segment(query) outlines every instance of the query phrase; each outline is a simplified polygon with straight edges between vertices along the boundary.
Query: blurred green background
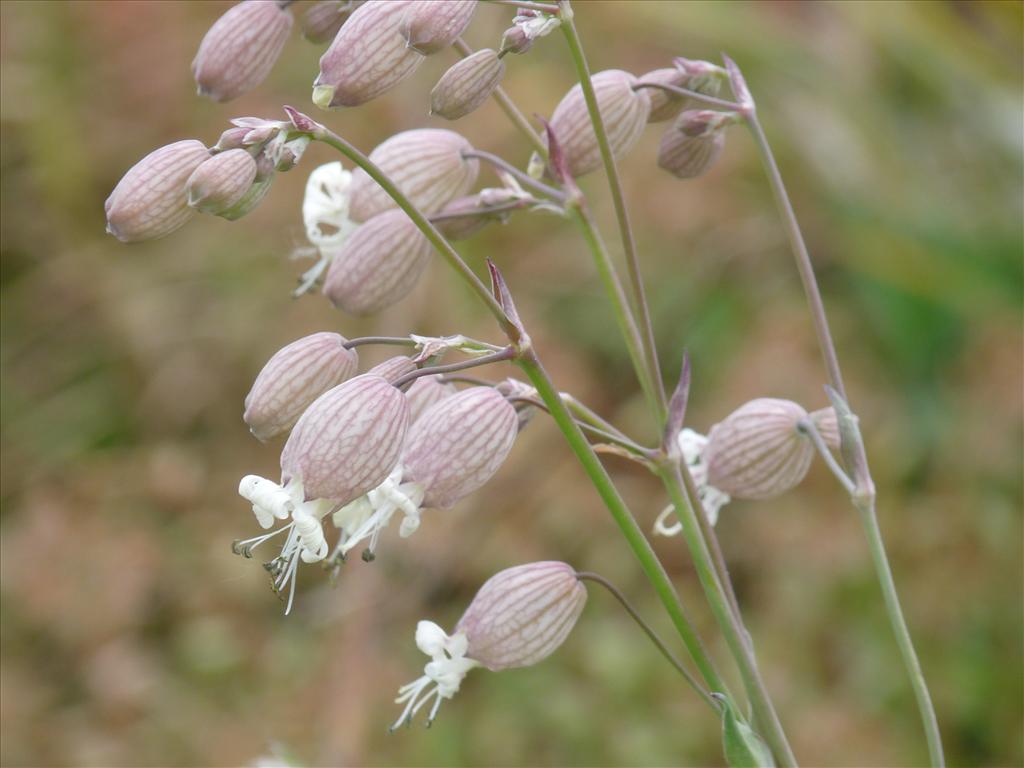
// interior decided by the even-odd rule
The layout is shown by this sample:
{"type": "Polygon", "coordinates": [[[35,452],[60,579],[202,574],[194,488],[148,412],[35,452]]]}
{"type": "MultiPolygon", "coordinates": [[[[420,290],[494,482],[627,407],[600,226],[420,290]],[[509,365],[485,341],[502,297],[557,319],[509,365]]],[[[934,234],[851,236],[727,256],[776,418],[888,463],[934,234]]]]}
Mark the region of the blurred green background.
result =
{"type": "MultiPolygon", "coordinates": [[[[376,563],[351,562],[334,590],[313,567],[302,572],[296,610],[286,619],[258,563],[232,556],[229,543],[258,529],[236,486],[245,472],[273,476],[279,445],[258,445],[241,422],[242,400],[265,358],[294,337],[325,329],[353,335],[461,332],[497,341],[496,329],[439,261],[408,300],[369,320],[342,316],[320,297],[289,298],[300,265],[288,257],[304,240],[299,207],[306,174],[332,154],[319,145],[240,223],[202,216],[165,240],[125,247],[104,233],[102,202],[127,168],[155,147],[190,136],[212,143],[234,115],[278,116],[283,103],[306,109],[321,50],[294,35],[265,86],[227,106],[196,98],[188,66],[204,31],[229,4],[213,2],[4,2],[0,7],[2,47],[2,695],[0,757],[4,765],[240,765],[283,750],[300,762],[355,765],[720,765],[717,724],[607,595],[594,590],[580,624],[557,655],[530,670],[471,674],[434,726],[388,734],[396,688],[420,674],[425,659],[412,642],[415,621],[428,617],[450,628],[479,585],[497,569],[537,559],[562,559],[610,577],[669,638],[672,633],[622,539],[550,422],[536,418],[495,480],[452,511],[433,513],[410,541],[388,536],[376,563]]],[[[726,50],[745,70],[816,261],[853,402],[862,418],[895,575],[935,700],[951,765],[1022,765],[1022,5],[996,2],[816,3],[665,2],[578,2],[577,20],[593,69],[624,68],[639,74],[682,56],[711,59],[726,50]]],[[[806,766],[919,766],[926,758],[922,733],[855,514],[820,464],[799,489],[773,502],[726,507],[718,530],[769,683],[796,751],[806,766]]],[[[689,420],[700,431],[754,396],[781,396],[821,408],[823,375],[797,278],[752,144],[740,128],[707,178],[681,183],[656,168],[657,124],[622,164],[667,371],[689,347],[695,370],[689,420]]],[[[460,246],[475,269],[489,256],[503,267],[543,357],[559,383],[644,440],[654,436],[588,257],[571,225],[550,215],[520,215],[460,246]]],[[[454,58],[441,53],[384,98],[325,118],[329,125],[367,150],[396,131],[444,122],[427,117],[428,90],[454,58]]],[[[573,80],[565,45],[557,33],[508,63],[506,86],[527,114],[548,115],[573,80]]],[[[529,152],[491,104],[455,125],[478,146],[523,164],[529,152]]],[[[654,544],[722,663],[727,663],[681,540],[654,544]]],[[[646,529],[666,501],[653,477],[614,457],[608,463],[646,529]]],[[[496,45],[513,12],[482,6],[467,37],[474,46],[496,45]]],[[[583,181],[619,254],[604,183],[598,174],[583,181]]]]}

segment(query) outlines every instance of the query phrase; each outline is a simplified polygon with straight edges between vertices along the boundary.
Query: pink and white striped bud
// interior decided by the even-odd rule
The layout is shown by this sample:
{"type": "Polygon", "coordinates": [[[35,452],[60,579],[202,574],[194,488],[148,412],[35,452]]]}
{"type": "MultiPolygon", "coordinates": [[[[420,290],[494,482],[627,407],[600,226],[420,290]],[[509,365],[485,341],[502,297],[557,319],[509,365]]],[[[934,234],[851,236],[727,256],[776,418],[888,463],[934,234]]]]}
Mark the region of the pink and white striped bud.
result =
{"type": "Polygon", "coordinates": [[[400,300],[412,290],[429,261],[433,247],[403,210],[395,209],[378,214],[357,228],[343,244],[331,262],[322,290],[336,307],[355,315],[372,314],[400,300]]]}
{"type": "Polygon", "coordinates": [[[423,676],[400,689],[396,703],[405,705],[403,712],[392,726],[392,730],[409,721],[433,698],[434,702],[427,716],[428,725],[435,719],[442,701],[454,697],[467,673],[480,665],[493,671],[534,665],[552,654],[564,641],[574,626],[585,605],[587,593],[571,566],[560,562],[551,561],[533,563],[500,571],[483,585],[450,636],[434,622],[419,621],[415,635],[417,647],[432,659],[425,665],[423,676]]]}
{"type": "MultiPolygon", "coordinates": [[[[243,197],[232,207],[216,214],[220,217],[230,221],[236,220],[248,214],[259,205],[269,192],[274,176],[271,174],[259,180],[259,170],[257,170],[257,179],[249,188],[243,197]]],[[[259,165],[257,161],[257,169],[259,165]]]]}
{"type": "Polygon", "coordinates": [[[429,408],[440,401],[455,395],[458,391],[456,387],[449,382],[443,382],[439,375],[431,375],[429,376],[422,376],[414,380],[412,384],[406,392],[406,396],[410,406],[410,423],[416,422],[422,414],[426,412],[429,408]]]}
{"type": "Polygon", "coordinates": [[[331,41],[354,10],[361,3],[356,0],[320,0],[311,5],[305,12],[301,20],[301,28],[303,37],[310,42],[319,44],[331,41]]]}
{"type": "Polygon", "coordinates": [[[477,7],[477,0],[413,0],[399,25],[399,30],[409,47],[424,55],[434,54],[452,45],[468,26],[477,7]]]}
{"type": "Polygon", "coordinates": [[[409,409],[405,396],[382,377],[365,374],[339,384],[318,397],[304,412],[292,430],[281,455],[282,486],[294,479],[302,483],[306,499],[329,499],[339,503],[346,503],[366,493],[382,483],[397,465],[408,429],[409,409]]]}
{"type": "Polygon", "coordinates": [[[810,413],[810,418],[827,446],[834,450],[840,450],[841,438],[836,411],[833,407],[829,406],[810,413]]]}
{"type": "Polygon", "coordinates": [[[320,71],[314,83],[312,101],[322,109],[358,106],[384,93],[414,71],[424,60],[423,55],[408,47],[397,27],[412,0],[368,0],[354,11],[338,32],[330,46],[320,59],[320,71]]]}
{"type": "Polygon", "coordinates": [[[187,181],[188,205],[201,213],[219,214],[237,205],[249,190],[255,178],[257,169],[255,161],[250,153],[243,149],[233,149],[217,154],[200,164],[187,181]]]}
{"type": "Polygon", "coordinates": [[[372,375],[376,375],[381,377],[392,383],[409,373],[417,370],[417,366],[410,357],[401,355],[389,358],[371,368],[367,373],[372,375]]]}
{"type": "Polygon", "coordinates": [[[476,660],[491,671],[530,666],[550,656],[565,640],[581,614],[587,599],[587,590],[576,576],[575,570],[566,563],[555,561],[542,561],[506,569],[492,576],[480,589],[456,626],[455,631],[465,633],[468,643],[467,657],[476,660]]]}
{"type": "Polygon", "coordinates": [[[663,136],[659,145],[657,160],[658,166],[679,178],[696,178],[708,171],[720,155],[725,145],[725,127],[735,121],[735,115],[707,110],[684,111],[663,136]]]}
{"type": "MultiPolygon", "coordinates": [[[[687,97],[657,88],[643,89],[648,91],[651,104],[651,108],[647,123],[661,122],[675,117],[683,108],[687,101],[687,97]]],[[[685,88],[690,78],[688,74],[676,67],[655,69],[637,78],[640,82],[662,84],[676,87],[685,88]]]]}
{"type": "Polygon", "coordinates": [[[759,398],[744,404],[711,429],[704,455],[708,470],[707,483],[736,498],[757,499],[776,497],[798,485],[807,473],[814,455],[814,448],[807,436],[799,430],[799,423],[809,415],[799,404],[788,400],[769,398],[759,398]]]}
{"type": "Polygon", "coordinates": [[[514,25],[504,32],[500,46],[500,52],[505,53],[522,54],[528,51],[533,45],[536,37],[530,37],[522,27],[518,25],[514,25]]]}
{"type": "MultiPolygon", "coordinates": [[[[415,129],[396,134],[383,142],[372,151],[369,157],[421,211],[428,214],[435,213],[451,200],[467,193],[476,181],[480,163],[474,158],[464,158],[462,153],[474,150],[472,145],[458,133],[444,129],[415,129]]],[[[353,174],[350,196],[350,217],[356,221],[365,221],[384,211],[395,209],[397,205],[385,191],[362,170],[358,169],[353,174]]]]}
{"type": "Polygon", "coordinates": [[[358,366],[357,351],[344,348],[345,339],[337,333],[320,332],[299,339],[287,345],[274,354],[261,370],[245,400],[244,420],[254,435],[263,442],[292,428],[309,405],[326,391],[353,376],[358,366]]]}
{"type": "Polygon", "coordinates": [[[484,485],[498,470],[510,451],[518,430],[518,419],[515,410],[500,393],[489,387],[473,387],[441,400],[426,410],[411,428],[402,461],[405,480],[419,483],[424,489],[423,506],[447,508],[484,485]]]}
{"type": "Polygon", "coordinates": [[[132,167],[119,182],[105,203],[108,232],[123,242],[134,242],[154,239],[165,236],[184,225],[196,212],[189,207],[186,185],[190,176],[200,164],[210,158],[209,150],[197,140],[183,140],[160,148],[150,153],[132,167]]]}
{"type": "MultiPolygon", "coordinates": [[[[605,70],[592,76],[591,80],[613,155],[619,159],[634,147],[639,139],[647,122],[650,109],[650,97],[646,88],[635,92],[632,87],[638,80],[631,74],[621,70],[605,70]]],[[[578,83],[563,98],[552,115],[550,123],[565,155],[570,174],[576,179],[601,167],[600,152],[581,87],[578,83]]]]}
{"type": "Polygon", "coordinates": [[[199,94],[220,102],[229,101],[255,88],[264,80],[278,59],[292,27],[292,14],[276,0],[243,0],[220,17],[204,36],[192,65],[192,71],[196,81],[199,94]]]}
{"type": "Polygon", "coordinates": [[[431,114],[450,120],[456,120],[474,111],[487,100],[500,83],[505,71],[504,63],[494,49],[484,48],[463,59],[447,70],[431,91],[431,114]]]}

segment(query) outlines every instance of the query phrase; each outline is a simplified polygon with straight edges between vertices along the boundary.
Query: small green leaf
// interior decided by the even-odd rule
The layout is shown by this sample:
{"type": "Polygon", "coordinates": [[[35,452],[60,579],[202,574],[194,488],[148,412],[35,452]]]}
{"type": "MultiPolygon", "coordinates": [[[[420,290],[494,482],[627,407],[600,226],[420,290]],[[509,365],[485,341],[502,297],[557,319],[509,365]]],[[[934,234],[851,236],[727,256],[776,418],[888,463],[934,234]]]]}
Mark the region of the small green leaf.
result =
{"type": "Polygon", "coordinates": [[[727,764],[733,768],[775,768],[775,763],[769,748],[753,729],[748,726],[736,713],[731,702],[723,696],[715,696],[723,703],[723,748],[727,764]]]}

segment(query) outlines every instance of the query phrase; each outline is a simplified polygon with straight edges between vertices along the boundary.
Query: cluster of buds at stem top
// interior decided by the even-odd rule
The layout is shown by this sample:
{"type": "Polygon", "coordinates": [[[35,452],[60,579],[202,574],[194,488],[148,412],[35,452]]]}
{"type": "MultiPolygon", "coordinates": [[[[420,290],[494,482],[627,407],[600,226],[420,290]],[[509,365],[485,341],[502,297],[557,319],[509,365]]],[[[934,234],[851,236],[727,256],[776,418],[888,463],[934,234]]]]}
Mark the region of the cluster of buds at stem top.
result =
{"type": "Polygon", "coordinates": [[[659,166],[678,178],[694,178],[702,175],[709,170],[721,153],[725,143],[725,128],[737,122],[740,118],[736,113],[707,110],[690,110],[682,113],[662,137],[658,150],[657,161],[659,166]]]}
{"type": "Polygon", "coordinates": [[[501,82],[505,69],[499,53],[488,47],[477,51],[454,65],[446,71],[431,92],[431,114],[450,120],[456,120],[474,111],[485,102],[501,82]]]}
{"type": "Polygon", "coordinates": [[[402,455],[401,464],[382,485],[334,513],[334,523],[342,532],[337,552],[344,556],[361,542],[370,539],[366,556],[373,556],[381,532],[396,512],[401,511],[404,517],[399,530],[401,537],[408,537],[420,527],[420,508],[448,508],[483,486],[498,470],[510,451],[517,433],[517,418],[515,410],[499,392],[489,387],[476,387],[436,399],[419,414],[411,426],[402,455]]]}
{"type": "MultiPolygon", "coordinates": [[[[458,133],[443,129],[415,129],[396,134],[380,144],[368,156],[417,208],[427,214],[435,213],[456,197],[466,194],[476,181],[479,170],[479,160],[463,156],[474,149],[472,145],[458,133]]],[[[363,222],[380,213],[397,207],[395,201],[363,170],[359,169],[353,175],[350,197],[350,215],[353,220],[363,222]]]]}
{"type": "MultiPolygon", "coordinates": [[[[688,60],[680,57],[674,60],[675,67],[657,69],[638,77],[639,83],[652,83],[686,89],[710,96],[717,96],[728,73],[722,68],[709,62],[688,60]]],[[[652,123],[664,121],[675,117],[686,107],[689,101],[688,97],[659,88],[649,88],[651,107],[648,122],[652,123]]]]}
{"type": "Polygon", "coordinates": [[[353,11],[361,4],[360,0],[316,0],[305,12],[301,20],[301,29],[303,37],[310,42],[318,44],[325,43],[332,40],[353,11]]]}
{"type": "Polygon", "coordinates": [[[272,356],[260,372],[245,400],[244,420],[253,434],[261,441],[265,441],[292,428],[306,408],[323,393],[353,376],[358,368],[358,356],[356,351],[345,347],[346,339],[336,333],[320,332],[299,339],[285,346],[272,356]]]}
{"type": "Polygon", "coordinates": [[[191,66],[199,94],[220,102],[229,101],[255,88],[264,80],[279,57],[293,24],[292,15],[279,0],[243,0],[220,17],[205,35],[191,66]]]}
{"type": "Polygon", "coordinates": [[[399,31],[409,47],[423,55],[433,54],[450,47],[468,26],[476,9],[478,0],[412,0],[399,25],[399,31]]]}
{"type": "Polygon", "coordinates": [[[408,45],[399,28],[412,0],[369,0],[354,10],[338,31],[331,44],[320,60],[320,71],[314,82],[312,101],[322,109],[359,106],[384,93],[413,72],[422,63],[424,56],[408,45]]]}
{"type": "Polygon", "coordinates": [[[392,729],[411,721],[421,709],[434,700],[426,718],[429,725],[436,716],[442,701],[454,697],[468,671],[479,666],[494,671],[531,666],[545,659],[561,646],[576,623],[586,603],[587,593],[572,567],[562,562],[544,561],[509,568],[493,576],[482,586],[450,635],[434,622],[419,621],[415,636],[417,647],[432,659],[425,666],[423,676],[400,689],[396,703],[406,705],[392,729]]]}
{"type": "Polygon", "coordinates": [[[294,168],[311,139],[289,121],[275,121],[256,118],[237,118],[211,150],[197,140],[184,140],[157,149],[135,164],[119,182],[105,203],[107,231],[125,243],[155,239],[171,233],[189,221],[196,211],[213,214],[233,221],[255,208],[267,193],[274,173],[294,168]]]}
{"type": "MultiPolygon", "coordinates": [[[[810,418],[808,412],[797,403],[784,399],[760,398],[744,404],[711,429],[704,456],[708,469],[708,483],[737,498],[760,499],[775,497],[795,487],[806,476],[815,452],[814,446],[800,426],[810,418]]],[[[814,424],[823,424],[826,442],[835,445],[836,432],[829,434],[829,421],[834,422],[834,412],[829,415],[830,408],[815,413],[814,424]]]]}
{"type": "MultiPolygon", "coordinates": [[[[617,158],[622,157],[633,148],[639,139],[647,122],[650,109],[650,97],[646,89],[634,90],[637,79],[630,73],[620,70],[605,70],[592,76],[591,81],[612,154],[617,158]]],[[[602,164],[600,150],[581,86],[577,84],[566,95],[557,106],[550,119],[550,128],[558,139],[566,160],[569,173],[576,178],[598,169],[602,164]]]]}

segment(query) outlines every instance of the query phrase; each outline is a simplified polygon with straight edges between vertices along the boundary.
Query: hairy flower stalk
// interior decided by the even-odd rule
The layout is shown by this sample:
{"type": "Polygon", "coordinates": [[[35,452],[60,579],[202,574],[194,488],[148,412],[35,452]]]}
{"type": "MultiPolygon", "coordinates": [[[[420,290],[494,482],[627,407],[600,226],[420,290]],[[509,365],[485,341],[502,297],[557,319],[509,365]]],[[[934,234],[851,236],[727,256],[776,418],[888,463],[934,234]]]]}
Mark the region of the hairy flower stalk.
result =
{"type": "Polygon", "coordinates": [[[279,57],[293,24],[292,14],[277,0],[244,0],[231,8],[214,23],[201,42],[192,67],[199,94],[220,102],[232,100],[258,86],[267,76],[279,57]]]}
{"type": "Polygon", "coordinates": [[[416,643],[419,649],[431,657],[421,678],[401,688],[396,703],[406,705],[391,730],[408,723],[433,699],[433,704],[427,716],[427,724],[434,720],[443,701],[455,696],[466,674],[476,666],[495,671],[531,666],[544,660],[560,647],[575,625],[586,603],[587,592],[571,566],[561,562],[534,562],[504,570],[493,576],[482,586],[450,635],[433,622],[421,621],[417,624],[416,643]]]}

